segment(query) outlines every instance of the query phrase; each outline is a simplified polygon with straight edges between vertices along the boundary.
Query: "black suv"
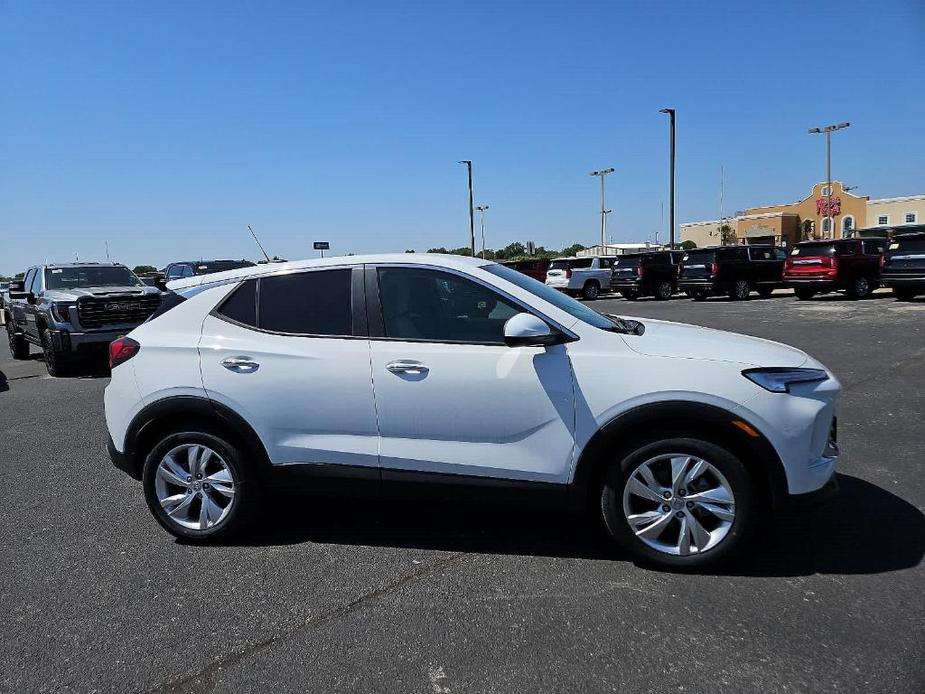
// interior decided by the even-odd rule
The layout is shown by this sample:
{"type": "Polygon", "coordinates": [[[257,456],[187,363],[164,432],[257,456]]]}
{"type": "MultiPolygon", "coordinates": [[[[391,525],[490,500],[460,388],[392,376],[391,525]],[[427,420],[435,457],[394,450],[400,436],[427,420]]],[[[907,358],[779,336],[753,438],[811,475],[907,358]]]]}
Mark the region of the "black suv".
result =
{"type": "Polygon", "coordinates": [[[245,260],[201,260],[199,261],[180,261],[169,264],[164,271],[164,282],[183,278],[190,277],[255,266],[253,262],[245,260]]]}
{"type": "Polygon", "coordinates": [[[809,241],[794,245],[786,262],[783,275],[786,285],[793,288],[795,295],[802,300],[812,299],[817,293],[844,291],[850,299],[862,299],[868,297],[879,285],[882,256],[887,249],[887,238],[851,238],[847,239],[809,241]]]}
{"type": "Polygon", "coordinates": [[[734,300],[747,300],[751,292],[756,290],[762,298],[769,298],[774,290],[783,287],[782,273],[786,255],[785,249],[767,245],[749,245],[745,246],[719,246],[693,249],[685,253],[680,264],[678,288],[696,301],[701,301],[712,295],[727,295],[734,300]]]}
{"type": "Polygon", "coordinates": [[[912,299],[919,294],[925,294],[925,232],[917,232],[897,235],[893,237],[883,258],[881,268],[881,282],[884,286],[891,287],[894,295],[898,300],[907,301],[912,299]]]}
{"type": "Polygon", "coordinates": [[[634,300],[641,296],[653,296],[659,300],[668,300],[677,291],[678,265],[684,253],[683,251],[650,251],[639,253],[627,254],[619,257],[614,265],[611,280],[611,289],[619,293],[628,300],[634,300]]]}

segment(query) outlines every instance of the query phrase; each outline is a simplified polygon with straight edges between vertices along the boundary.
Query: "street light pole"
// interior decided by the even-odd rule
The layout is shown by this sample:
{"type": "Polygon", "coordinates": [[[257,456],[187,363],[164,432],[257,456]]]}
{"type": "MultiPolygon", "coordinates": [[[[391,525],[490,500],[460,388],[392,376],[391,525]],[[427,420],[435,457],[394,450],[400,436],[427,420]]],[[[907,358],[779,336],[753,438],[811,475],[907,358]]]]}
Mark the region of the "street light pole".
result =
{"type": "Polygon", "coordinates": [[[670,189],[669,194],[670,200],[669,204],[670,210],[669,214],[670,228],[670,248],[675,248],[675,143],[676,121],[676,114],[674,108],[662,108],[659,112],[668,114],[670,118],[670,189]]]}
{"type": "Polygon", "coordinates": [[[827,182],[826,217],[829,221],[829,228],[828,232],[834,239],[834,219],[832,215],[832,203],[831,205],[832,191],[831,162],[831,133],[850,126],[849,121],[823,127],[821,128],[812,128],[807,131],[811,134],[825,134],[826,138],[826,178],[827,182]]]}
{"type": "Polygon", "coordinates": [[[472,173],[472,160],[462,160],[457,163],[465,164],[467,166],[468,174],[468,191],[469,213],[470,239],[470,248],[472,257],[475,257],[476,250],[474,228],[473,188],[472,173]]]}
{"type": "Polygon", "coordinates": [[[480,212],[480,219],[481,241],[481,250],[482,260],[486,257],[484,221],[485,211],[489,209],[489,205],[481,205],[474,208],[480,212]]]}
{"type": "Polygon", "coordinates": [[[605,185],[604,180],[605,176],[616,171],[613,167],[605,169],[593,171],[588,175],[600,177],[600,199],[601,221],[601,252],[604,252],[606,245],[606,215],[609,210],[605,210],[605,185]]]}

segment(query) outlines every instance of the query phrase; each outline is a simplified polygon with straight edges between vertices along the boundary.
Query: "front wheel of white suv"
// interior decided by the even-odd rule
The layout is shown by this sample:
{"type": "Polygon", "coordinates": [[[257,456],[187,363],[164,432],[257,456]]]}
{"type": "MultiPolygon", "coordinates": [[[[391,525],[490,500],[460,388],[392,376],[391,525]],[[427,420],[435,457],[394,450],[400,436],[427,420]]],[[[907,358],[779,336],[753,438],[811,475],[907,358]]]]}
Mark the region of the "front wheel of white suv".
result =
{"type": "Polygon", "coordinates": [[[600,497],[603,519],[612,538],[646,563],[672,569],[704,567],[727,559],[742,548],[754,525],[756,510],[754,486],[742,462],[724,448],[705,441],[689,438],[676,438],[643,445],[612,464],[605,474],[600,497]]]}
{"type": "Polygon", "coordinates": [[[241,449],[218,435],[202,431],[185,431],[166,435],[152,448],[144,463],[143,482],[145,500],[156,520],[171,534],[186,541],[203,542],[229,538],[244,525],[255,509],[258,493],[256,481],[250,475],[241,449]]]}

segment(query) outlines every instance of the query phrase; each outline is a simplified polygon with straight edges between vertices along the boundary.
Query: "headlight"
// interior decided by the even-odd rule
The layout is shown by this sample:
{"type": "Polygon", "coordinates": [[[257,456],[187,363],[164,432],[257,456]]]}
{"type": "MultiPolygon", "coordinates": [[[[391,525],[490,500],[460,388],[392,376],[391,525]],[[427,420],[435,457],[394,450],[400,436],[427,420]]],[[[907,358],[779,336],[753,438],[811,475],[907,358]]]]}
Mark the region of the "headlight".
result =
{"type": "Polygon", "coordinates": [[[779,393],[786,393],[790,391],[790,386],[794,384],[826,381],[829,377],[825,370],[809,368],[795,368],[773,367],[771,368],[760,368],[743,370],[742,375],[769,391],[779,393]]]}
{"type": "Polygon", "coordinates": [[[72,302],[53,302],[53,313],[58,320],[62,322],[70,322],[69,310],[71,307],[77,305],[72,302]]]}

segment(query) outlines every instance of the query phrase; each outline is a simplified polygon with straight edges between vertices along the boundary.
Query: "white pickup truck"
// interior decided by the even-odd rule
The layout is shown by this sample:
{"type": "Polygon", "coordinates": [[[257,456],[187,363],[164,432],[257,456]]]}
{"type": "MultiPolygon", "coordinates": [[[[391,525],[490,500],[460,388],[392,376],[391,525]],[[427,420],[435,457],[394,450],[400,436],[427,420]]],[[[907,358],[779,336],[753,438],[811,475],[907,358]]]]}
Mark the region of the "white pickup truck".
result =
{"type": "Polygon", "coordinates": [[[616,256],[587,256],[554,259],[551,263],[547,274],[545,284],[574,296],[580,296],[587,300],[596,300],[602,291],[609,291],[613,266],[617,258],[616,256]]]}

